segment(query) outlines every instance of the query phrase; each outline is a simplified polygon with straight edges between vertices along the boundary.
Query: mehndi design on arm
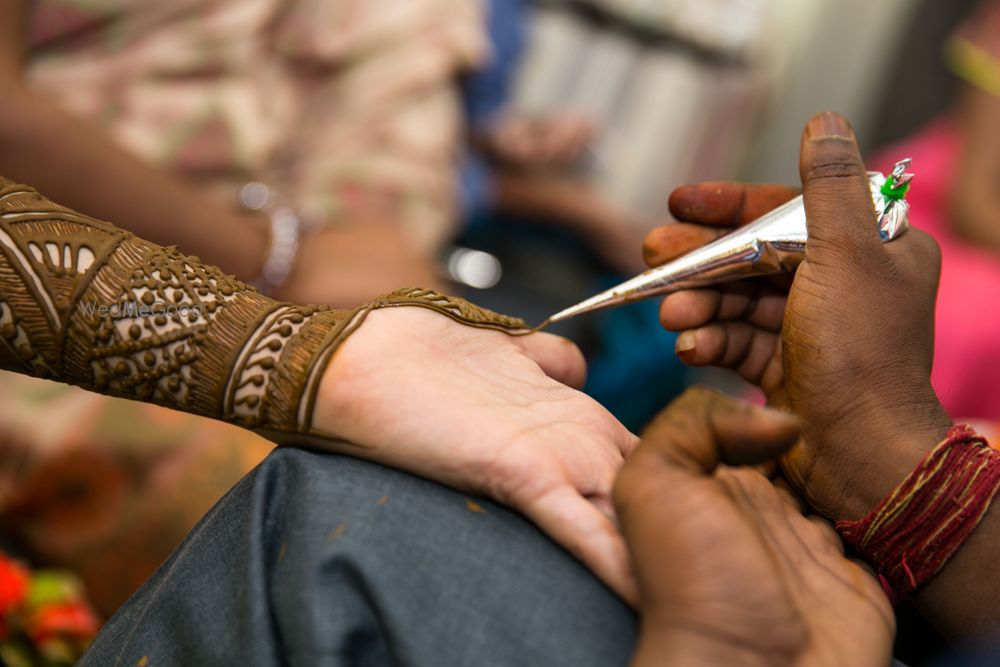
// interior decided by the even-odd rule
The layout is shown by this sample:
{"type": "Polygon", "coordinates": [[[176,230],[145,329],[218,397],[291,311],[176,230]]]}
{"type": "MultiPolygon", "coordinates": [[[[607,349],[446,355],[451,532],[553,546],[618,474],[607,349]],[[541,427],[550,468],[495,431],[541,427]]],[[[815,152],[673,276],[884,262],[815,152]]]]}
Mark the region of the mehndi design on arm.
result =
{"type": "Polygon", "coordinates": [[[373,309],[406,306],[426,307],[465,325],[519,334],[527,332],[526,323],[429,290],[402,289],[351,311],[277,302],[239,281],[176,250],[150,244],[121,229],[54,204],[30,188],[0,179],[0,368],[71,383],[107,394],[151,402],[265,431],[309,434],[315,397],[321,374],[332,354],[373,309]]]}

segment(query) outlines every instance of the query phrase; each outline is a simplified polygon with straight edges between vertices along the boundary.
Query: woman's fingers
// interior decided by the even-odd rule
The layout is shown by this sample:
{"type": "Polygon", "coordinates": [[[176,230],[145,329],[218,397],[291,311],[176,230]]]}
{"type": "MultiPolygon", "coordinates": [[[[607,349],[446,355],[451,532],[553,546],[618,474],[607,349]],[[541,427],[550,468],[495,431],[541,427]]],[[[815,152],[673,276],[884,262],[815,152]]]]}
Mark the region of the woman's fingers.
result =
{"type": "Polygon", "coordinates": [[[546,375],[557,381],[576,389],[582,389],[586,379],[586,364],[583,354],[573,342],[563,337],[546,333],[534,333],[527,336],[511,338],[513,342],[524,354],[538,364],[546,375]]]}
{"type": "Polygon", "coordinates": [[[542,530],[587,566],[607,585],[633,607],[638,603],[638,591],[631,569],[624,540],[620,532],[605,513],[571,486],[566,485],[553,488],[518,509],[542,530]]]}
{"type": "Polygon", "coordinates": [[[669,200],[670,212],[679,221],[726,227],[743,226],[788,201],[798,194],[798,189],[782,185],[758,184],[747,184],[735,182],[707,182],[679,187],[672,193],[669,200]]]}
{"type": "Polygon", "coordinates": [[[668,295],[661,304],[660,319],[664,327],[673,332],[696,328],[717,321],[743,321],[763,329],[774,332],[780,331],[787,297],[786,293],[778,290],[758,280],[727,284],[716,289],[694,289],[668,295]]]}

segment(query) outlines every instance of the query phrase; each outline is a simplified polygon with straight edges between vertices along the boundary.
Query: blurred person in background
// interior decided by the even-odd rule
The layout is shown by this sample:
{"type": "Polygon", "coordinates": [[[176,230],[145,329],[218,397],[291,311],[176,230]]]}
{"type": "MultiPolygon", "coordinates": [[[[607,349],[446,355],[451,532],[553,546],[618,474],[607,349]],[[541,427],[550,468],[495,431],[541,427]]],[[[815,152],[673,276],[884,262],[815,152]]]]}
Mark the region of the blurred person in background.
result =
{"type": "MultiPolygon", "coordinates": [[[[496,212],[506,213],[526,222],[564,228],[578,236],[609,269],[626,273],[642,270],[642,257],[636,250],[641,242],[640,227],[623,211],[611,204],[579,169],[600,129],[590,119],[570,108],[539,115],[526,115],[510,110],[513,83],[527,44],[525,35],[529,18],[527,0],[491,0],[487,5],[491,57],[487,63],[463,77],[462,89],[469,135],[467,152],[461,166],[463,213],[469,222],[496,212]]],[[[505,221],[500,215],[501,230],[505,221]]]]}
{"type": "Polygon", "coordinates": [[[913,135],[879,152],[869,163],[871,169],[884,169],[901,156],[912,156],[918,177],[909,193],[912,224],[930,233],[941,246],[943,267],[936,316],[938,325],[935,348],[934,385],[949,413],[956,418],[1000,422],[1000,389],[995,380],[1000,374],[1000,314],[984,305],[994,302],[1000,291],[1000,1],[984,0],[945,44],[946,62],[963,83],[951,107],[913,135]]]}
{"type": "MultiPolygon", "coordinates": [[[[533,47],[529,39],[530,3],[525,0],[492,0],[488,4],[488,25],[492,54],[488,63],[461,78],[468,128],[468,148],[461,163],[463,229],[460,244],[497,254],[504,264],[504,280],[494,289],[475,295],[475,299],[495,309],[526,314],[538,321],[575,300],[612,285],[644,268],[639,249],[645,232],[656,223],[611,202],[588,169],[603,134],[611,130],[569,107],[529,114],[512,108],[516,79],[526,52],[533,47]]],[[[684,367],[670,354],[675,336],[660,328],[654,303],[646,302],[603,313],[555,330],[579,343],[588,361],[587,391],[633,431],[640,431],[663,406],[682,391],[687,380],[684,367]]],[[[621,30],[621,26],[611,22],[610,29],[621,30]]]]}
{"type": "MultiPolygon", "coordinates": [[[[258,283],[280,298],[347,307],[403,285],[439,285],[438,256],[464,212],[495,203],[510,178],[524,184],[571,165],[583,151],[591,131],[584,118],[507,118],[503,113],[508,80],[520,48],[521,4],[495,1],[486,17],[478,3],[466,0],[370,1],[154,2],[23,0],[0,7],[0,78],[6,98],[0,113],[0,171],[96,217],[116,220],[145,237],[189,251],[248,280],[259,278],[270,244],[267,213],[236,206],[236,188],[249,181],[263,182],[296,210],[303,225],[299,256],[284,284],[258,283]]],[[[3,523],[42,562],[65,564],[81,572],[102,611],[110,612],[136,588],[219,495],[268,453],[269,443],[248,433],[203,420],[6,376],[0,386],[4,458],[3,523]]],[[[587,213],[581,229],[600,248],[609,249],[614,227],[598,224],[594,210],[571,195],[566,220],[587,213]]],[[[548,187],[535,187],[525,206],[549,210],[548,187]]]]}

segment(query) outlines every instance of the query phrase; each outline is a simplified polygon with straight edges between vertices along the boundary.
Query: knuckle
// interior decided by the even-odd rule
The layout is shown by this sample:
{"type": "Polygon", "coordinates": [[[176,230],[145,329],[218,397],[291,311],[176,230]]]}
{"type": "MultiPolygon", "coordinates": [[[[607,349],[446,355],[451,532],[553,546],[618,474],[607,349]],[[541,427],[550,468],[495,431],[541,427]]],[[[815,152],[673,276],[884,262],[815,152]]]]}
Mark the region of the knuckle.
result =
{"type": "Polygon", "coordinates": [[[867,172],[851,142],[837,138],[822,139],[822,149],[816,152],[803,174],[804,181],[851,179],[859,178],[867,172]]]}

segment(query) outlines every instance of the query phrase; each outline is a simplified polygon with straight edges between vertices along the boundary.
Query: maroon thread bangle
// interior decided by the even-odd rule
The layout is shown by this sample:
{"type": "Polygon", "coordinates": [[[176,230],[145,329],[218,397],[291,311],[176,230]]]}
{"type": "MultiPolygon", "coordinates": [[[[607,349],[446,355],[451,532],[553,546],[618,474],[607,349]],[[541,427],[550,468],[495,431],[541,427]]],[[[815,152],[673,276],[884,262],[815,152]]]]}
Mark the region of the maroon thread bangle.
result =
{"type": "Polygon", "coordinates": [[[845,542],[876,569],[883,587],[894,602],[911,596],[935,576],[962,545],[980,522],[1000,488],[1000,452],[990,447],[984,438],[968,425],[956,425],[949,430],[947,437],[926,456],[912,473],[870,512],[858,521],[837,521],[836,528],[845,542]]]}

